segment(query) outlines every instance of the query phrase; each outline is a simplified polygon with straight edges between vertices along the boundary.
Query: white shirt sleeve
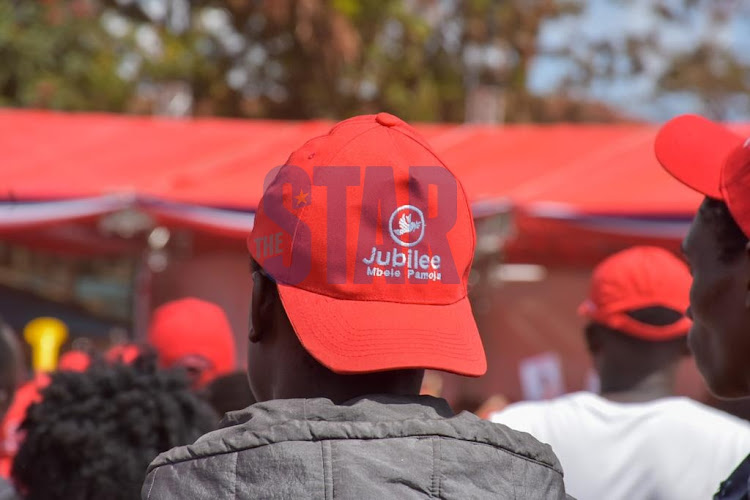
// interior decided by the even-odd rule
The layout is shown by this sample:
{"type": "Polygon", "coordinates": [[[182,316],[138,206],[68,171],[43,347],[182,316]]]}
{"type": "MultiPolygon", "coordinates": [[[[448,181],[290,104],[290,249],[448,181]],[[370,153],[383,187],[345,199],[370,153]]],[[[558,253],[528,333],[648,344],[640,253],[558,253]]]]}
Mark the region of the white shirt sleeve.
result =
{"type": "Polygon", "coordinates": [[[530,402],[521,402],[510,405],[501,411],[491,414],[490,420],[495,423],[499,423],[507,426],[515,430],[525,432],[534,435],[538,440],[543,440],[534,434],[539,432],[540,428],[536,424],[540,414],[542,413],[538,407],[540,403],[530,402]]]}

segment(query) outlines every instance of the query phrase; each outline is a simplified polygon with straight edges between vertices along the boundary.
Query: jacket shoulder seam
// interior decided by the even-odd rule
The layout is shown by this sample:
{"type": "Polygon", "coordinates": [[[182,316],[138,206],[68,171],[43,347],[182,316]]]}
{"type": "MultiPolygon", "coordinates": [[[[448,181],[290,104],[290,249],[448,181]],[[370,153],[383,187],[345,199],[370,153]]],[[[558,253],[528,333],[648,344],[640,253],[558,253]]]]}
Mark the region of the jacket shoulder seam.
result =
{"type": "Polygon", "coordinates": [[[151,493],[153,489],[154,485],[156,481],[157,470],[156,467],[153,471],[153,475],[151,478],[151,482],[147,495],[147,500],[151,499],[151,493]]]}
{"type": "Polygon", "coordinates": [[[335,437],[318,439],[302,440],[284,440],[221,451],[204,455],[197,455],[191,450],[191,456],[178,459],[173,459],[169,461],[153,465],[152,471],[164,466],[175,465],[192,461],[209,459],[224,455],[262,448],[268,446],[272,446],[276,444],[297,442],[302,443],[309,443],[329,441],[341,441],[358,440],[369,441],[391,439],[413,438],[420,439],[437,437],[438,438],[454,440],[467,443],[471,443],[490,447],[496,450],[510,454],[516,457],[549,469],[562,476],[562,471],[556,469],[553,465],[524,455],[500,445],[489,443],[474,439],[464,439],[451,436],[445,436],[440,434],[422,435],[418,435],[384,437],[372,437],[368,438],[364,437],[357,438],[345,437],[335,437]]]}

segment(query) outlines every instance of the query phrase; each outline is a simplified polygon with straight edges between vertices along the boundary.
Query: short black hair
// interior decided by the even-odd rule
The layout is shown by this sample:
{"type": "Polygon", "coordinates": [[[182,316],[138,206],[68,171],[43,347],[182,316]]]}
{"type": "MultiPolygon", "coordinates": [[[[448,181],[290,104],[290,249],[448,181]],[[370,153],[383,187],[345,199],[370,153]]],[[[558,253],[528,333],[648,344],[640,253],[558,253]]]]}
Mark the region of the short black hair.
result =
{"type": "Polygon", "coordinates": [[[732,216],[725,202],[708,197],[706,197],[701,205],[700,209],[706,219],[714,229],[716,239],[720,252],[719,258],[724,262],[730,262],[736,259],[745,249],[749,240],[732,216]]]}
{"type": "Polygon", "coordinates": [[[27,500],[72,498],[81,499],[128,499],[139,498],[147,467],[158,454],[176,446],[188,444],[215,427],[217,418],[208,405],[189,390],[189,383],[183,371],[158,370],[155,357],[146,355],[131,364],[96,365],[84,372],[56,372],[51,377],[51,382],[41,393],[42,401],[30,407],[21,428],[26,434],[13,463],[12,476],[27,500]]]}
{"type": "MultiPolygon", "coordinates": [[[[603,392],[618,392],[632,390],[646,377],[655,372],[672,369],[677,361],[688,353],[685,335],[663,341],[648,341],[593,321],[586,326],[585,334],[590,351],[599,356],[597,367],[603,392]]],[[[651,307],[627,312],[632,318],[649,325],[660,326],[672,324],[683,316],[682,312],[663,307],[651,307]]]]}

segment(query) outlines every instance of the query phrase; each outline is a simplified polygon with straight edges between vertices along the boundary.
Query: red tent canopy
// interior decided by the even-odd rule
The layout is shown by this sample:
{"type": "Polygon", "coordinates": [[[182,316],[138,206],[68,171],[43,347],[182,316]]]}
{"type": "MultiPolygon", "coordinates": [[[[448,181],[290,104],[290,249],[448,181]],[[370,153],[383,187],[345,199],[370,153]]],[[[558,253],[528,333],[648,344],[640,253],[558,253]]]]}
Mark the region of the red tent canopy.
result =
{"type": "Polygon", "coordinates": [[[19,200],[54,200],[109,195],[115,193],[145,196],[199,205],[253,210],[259,199],[265,174],[276,165],[283,164],[290,152],[310,137],[325,133],[330,126],[321,122],[308,123],[218,120],[179,120],[94,114],[64,114],[34,111],[2,110],[0,114],[0,146],[5,151],[0,193],[3,198],[19,200]]]}
{"type": "MultiPolygon", "coordinates": [[[[0,110],[0,147],[4,152],[0,182],[0,228],[71,218],[93,217],[122,207],[142,204],[159,217],[232,232],[248,230],[252,219],[246,215],[257,207],[267,172],[285,161],[290,153],[311,137],[328,132],[331,122],[293,122],[204,119],[187,120],[95,114],[73,114],[20,110],[0,110]],[[51,205],[19,202],[56,202],[51,205]]],[[[594,214],[621,217],[689,217],[701,198],[669,177],[656,163],[651,147],[657,128],[652,125],[576,125],[528,126],[417,125],[419,129],[463,183],[478,215],[512,205],[526,213],[548,218],[568,218],[594,214]]],[[[737,126],[738,131],[750,136],[750,126],[737,126]]]]}

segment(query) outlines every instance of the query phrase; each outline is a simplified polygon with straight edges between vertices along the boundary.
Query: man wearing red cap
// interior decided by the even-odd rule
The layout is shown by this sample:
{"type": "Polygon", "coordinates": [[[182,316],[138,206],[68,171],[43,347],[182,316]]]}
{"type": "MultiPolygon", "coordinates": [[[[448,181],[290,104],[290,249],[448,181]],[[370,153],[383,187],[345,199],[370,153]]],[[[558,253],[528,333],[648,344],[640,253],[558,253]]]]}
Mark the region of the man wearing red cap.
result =
{"type": "Polygon", "coordinates": [[[467,297],[467,281],[476,240],[471,213],[461,185],[416,130],[394,116],[385,113],[351,118],[335,126],[328,134],[312,139],[294,152],[269,183],[256,213],[254,229],[247,242],[252,258],[254,280],[248,360],[250,386],[258,403],[228,416],[224,428],[207,435],[191,446],[164,453],[151,464],[142,498],[399,498],[501,498],[548,499],[565,497],[561,468],[550,448],[530,437],[465,413],[455,416],[445,400],[419,395],[425,368],[478,377],[486,371],[485,355],[467,297]]]}
{"type": "MultiPolygon", "coordinates": [[[[656,157],[663,167],[679,181],[705,196],[683,243],[683,252],[691,268],[693,278],[688,315],[694,320],[688,338],[698,366],[712,392],[722,398],[750,397],[750,273],[750,140],[739,136],[723,126],[696,115],[684,115],[674,118],[661,128],[655,142],[656,157]]],[[[749,495],[750,459],[749,455],[721,487],[715,498],[730,499],[745,499],[749,495]]]]}
{"type": "Polygon", "coordinates": [[[686,398],[672,396],[678,362],[688,354],[685,338],[691,322],[684,315],[688,302],[690,275],[684,263],[667,251],[656,247],[634,247],[609,257],[594,269],[589,296],[578,310],[588,321],[584,334],[601,382],[599,394],[579,392],[548,401],[517,403],[492,416],[492,420],[529,433],[552,446],[563,466],[567,492],[579,499],[706,499],[715,491],[717,483],[728,474],[750,446],[750,424],[686,398]]]}
{"type": "Polygon", "coordinates": [[[218,305],[199,299],[189,297],[166,303],[155,310],[148,332],[148,342],[156,350],[160,365],[166,368],[179,367],[185,368],[191,378],[193,389],[200,389],[204,387],[218,376],[230,373],[234,370],[236,353],[234,335],[224,312],[218,305]]]}

